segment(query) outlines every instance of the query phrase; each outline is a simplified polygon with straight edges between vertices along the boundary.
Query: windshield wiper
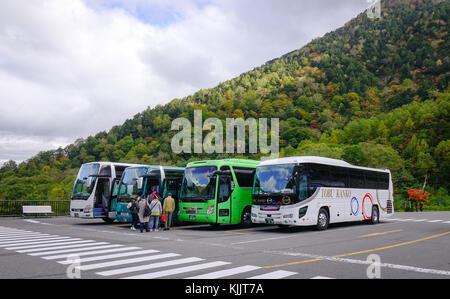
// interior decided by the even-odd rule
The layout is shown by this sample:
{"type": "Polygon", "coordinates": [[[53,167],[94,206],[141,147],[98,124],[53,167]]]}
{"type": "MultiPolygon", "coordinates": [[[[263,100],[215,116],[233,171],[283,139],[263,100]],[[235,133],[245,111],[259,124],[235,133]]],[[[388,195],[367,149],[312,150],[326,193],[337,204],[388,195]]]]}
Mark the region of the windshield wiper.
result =
{"type": "Polygon", "coordinates": [[[88,198],[90,196],[88,195],[84,196],[86,195],[76,195],[71,197],[73,198],[71,199],[83,199],[83,200],[88,198]]]}
{"type": "Polygon", "coordinates": [[[195,201],[207,202],[208,200],[207,198],[195,197],[184,197],[186,198],[182,198],[181,201],[186,202],[197,202],[195,201]]]}

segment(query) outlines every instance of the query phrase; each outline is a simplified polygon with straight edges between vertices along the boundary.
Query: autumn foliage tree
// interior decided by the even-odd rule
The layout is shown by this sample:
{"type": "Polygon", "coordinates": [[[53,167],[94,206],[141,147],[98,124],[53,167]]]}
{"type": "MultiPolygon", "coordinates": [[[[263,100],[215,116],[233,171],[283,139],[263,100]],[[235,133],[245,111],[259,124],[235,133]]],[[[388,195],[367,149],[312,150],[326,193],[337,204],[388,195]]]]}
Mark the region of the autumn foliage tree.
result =
{"type": "Polygon", "coordinates": [[[417,213],[418,209],[418,206],[421,202],[425,204],[429,204],[430,203],[427,199],[431,194],[428,192],[426,192],[422,189],[411,189],[407,191],[409,196],[409,200],[415,203],[416,211],[417,213]]]}

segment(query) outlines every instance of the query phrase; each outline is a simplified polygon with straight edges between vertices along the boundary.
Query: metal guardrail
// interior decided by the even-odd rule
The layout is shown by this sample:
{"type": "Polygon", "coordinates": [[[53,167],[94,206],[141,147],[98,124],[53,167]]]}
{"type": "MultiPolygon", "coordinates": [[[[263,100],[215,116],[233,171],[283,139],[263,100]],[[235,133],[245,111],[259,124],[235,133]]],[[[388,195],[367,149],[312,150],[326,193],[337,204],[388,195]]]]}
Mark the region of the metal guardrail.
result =
{"type": "Polygon", "coordinates": [[[22,210],[22,206],[26,205],[27,206],[51,206],[53,214],[50,215],[55,216],[70,216],[70,201],[66,200],[0,200],[0,217],[18,217],[23,215],[22,210]]]}

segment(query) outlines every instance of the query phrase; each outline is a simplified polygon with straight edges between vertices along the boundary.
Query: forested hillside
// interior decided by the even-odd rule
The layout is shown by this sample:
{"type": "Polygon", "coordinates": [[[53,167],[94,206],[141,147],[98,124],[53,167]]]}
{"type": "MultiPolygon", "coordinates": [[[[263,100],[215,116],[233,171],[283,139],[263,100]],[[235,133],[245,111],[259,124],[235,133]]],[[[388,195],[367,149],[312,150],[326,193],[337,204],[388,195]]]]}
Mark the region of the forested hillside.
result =
{"type": "MultiPolygon", "coordinates": [[[[449,86],[450,68],[450,40],[449,35],[450,1],[419,0],[403,1],[382,1],[381,19],[371,19],[363,12],[343,27],[312,41],[302,48],[208,90],[201,90],[183,99],[175,99],[166,105],[149,108],[107,132],[101,132],[86,139],[80,139],[65,148],[40,153],[19,165],[11,160],[0,169],[0,199],[69,199],[76,171],[82,163],[101,160],[185,166],[187,162],[209,158],[225,158],[229,155],[208,155],[174,154],[171,149],[171,139],[178,132],[170,130],[172,120],[183,116],[193,121],[194,110],[203,110],[203,119],[214,117],[224,120],[228,118],[280,118],[280,147],[282,156],[303,155],[319,155],[342,159],[356,165],[388,168],[393,170],[397,200],[405,199],[408,188],[421,188],[426,178],[432,204],[436,208],[450,207],[449,187],[450,157],[450,90],[449,86]]],[[[259,159],[260,155],[247,154],[243,157],[259,159]]]]}

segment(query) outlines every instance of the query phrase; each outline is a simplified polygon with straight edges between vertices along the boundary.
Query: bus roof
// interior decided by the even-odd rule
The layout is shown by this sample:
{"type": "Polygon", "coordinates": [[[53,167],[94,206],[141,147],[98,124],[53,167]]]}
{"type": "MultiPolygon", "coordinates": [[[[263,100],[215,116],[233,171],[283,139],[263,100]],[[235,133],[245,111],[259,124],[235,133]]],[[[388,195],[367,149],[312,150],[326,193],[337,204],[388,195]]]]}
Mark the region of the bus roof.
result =
{"type": "Polygon", "coordinates": [[[129,169],[140,168],[145,168],[150,171],[157,170],[159,171],[161,166],[165,171],[171,171],[169,170],[178,171],[184,171],[185,168],[183,167],[162,166],[159,165],[135,165],[128,167],[129,169]]]}
{"type": "Polygon", "coordinates": [[[135,167],[140,165],[130,163],[126,163],[112,162],[98,161],[100,162],[92,162],[81,164],[84,165],[94,164],[105,165],[123,166],[126,167],[135,167]]]}
{"type": "Polygon", "coordinates": [[[319,164],[329,165],[342,167],[362,169],[363,170],[379,171],[386,172],[391,172],[387,169],[380,169],[356,166],[342,160],[335,159],[317,156],[297,156],[295,157],[289,157],[270,160],[264,161],[259,164],[260,167],[265,166],[273,165],[288,164],[304,164],[308,163],[319,164]]]}
{"type": "Polygon", "coordinates": [[[206,166],[218,166],[216,167],[225,166],[247,167],[255,168],[259,165],[260,161],[243,159],[224,159],[220,160],[211,160],[197,161],[189,163],[186,167],[187,168],[199,167],[206,166]]]}

